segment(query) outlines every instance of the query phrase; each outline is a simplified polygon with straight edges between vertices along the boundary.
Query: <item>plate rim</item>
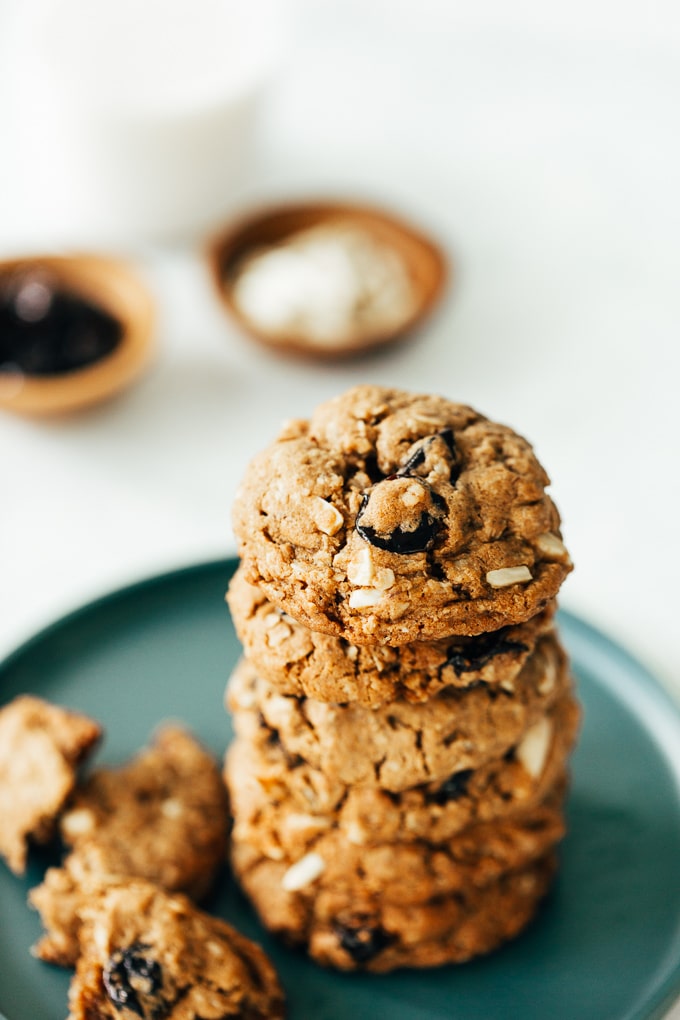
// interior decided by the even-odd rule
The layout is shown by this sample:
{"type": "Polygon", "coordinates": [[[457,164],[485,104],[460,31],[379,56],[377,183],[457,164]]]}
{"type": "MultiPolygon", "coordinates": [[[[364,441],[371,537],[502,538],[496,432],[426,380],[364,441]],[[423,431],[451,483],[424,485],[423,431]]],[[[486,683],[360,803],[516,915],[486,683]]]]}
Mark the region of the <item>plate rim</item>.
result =
{"type": "MultiPolygon", "coordinates": [[[[620,674],[615,683],[598,673],[598,681],[609,689],[614,689],[634,711],[636,701],[645,703],[661,726],[661,735],[654,730],[654,738],[662,747],[667,759],[675,765],[674,776],[680,798],[680,744],[671,742],[668,736],[675,726],[676,738],[680,730],[680,704],[646,666],[623,645],[573,611],[559,607],[558,618],[566,623],[568,630],[580,641],[596,648],[596,655],[616,664],[620,674]],[[624,678],[625,691],[619,689],[620,676],[624,678]]],[[[4,673],[52,635],[86,616],[129,596],[135,596],[149,589],[179,580],[186,576],[225,569],[225,586],[240,561],[236,555],[227,555],[148,574],[129,583],[120,585],[78,605],[40,628],[0,658],[0,693],[4,673]]],[[[670,972],[650,994],[646,1001],[627,1015],[625,1020],[661,1020],[676,1001],[680,1002],[680,957],[670,972]]],[[[10,1019],[0,1009],[0,1020],[10,1019]]]]}

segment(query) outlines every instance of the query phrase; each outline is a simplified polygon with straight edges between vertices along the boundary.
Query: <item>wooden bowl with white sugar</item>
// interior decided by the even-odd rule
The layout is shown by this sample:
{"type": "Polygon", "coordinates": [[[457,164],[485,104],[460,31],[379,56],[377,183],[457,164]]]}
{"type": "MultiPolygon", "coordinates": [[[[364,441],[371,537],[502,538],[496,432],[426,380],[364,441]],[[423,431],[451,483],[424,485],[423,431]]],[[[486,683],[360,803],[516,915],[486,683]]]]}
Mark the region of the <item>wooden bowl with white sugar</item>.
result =
{"type": "Polygon", "coordinates": [[[246,333],[271,348],[313,358],[335,358],[355,356],[410,335],[433,310],[441,296],[449,273],[445,256],[438,244],[407,222],[374,207],[335,202],[280,205],[251,215],[221,232],[208,246],[208,260],[220,300],[246,333]]]}

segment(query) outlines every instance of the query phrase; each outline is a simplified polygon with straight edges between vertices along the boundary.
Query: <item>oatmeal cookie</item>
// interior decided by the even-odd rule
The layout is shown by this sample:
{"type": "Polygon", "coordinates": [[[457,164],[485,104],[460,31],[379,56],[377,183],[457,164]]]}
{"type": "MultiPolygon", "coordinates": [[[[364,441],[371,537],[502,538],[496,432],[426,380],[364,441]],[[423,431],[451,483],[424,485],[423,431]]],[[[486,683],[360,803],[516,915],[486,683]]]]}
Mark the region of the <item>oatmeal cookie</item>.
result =
{"type": "Polygon", "coordinates": [[[69,992],[70,1020],[154,1020],[161,1017],[171,1020],[226,1020],[231,1017],[253,1020],[281,1020],[285,1014],[283,994],[273,967],[261,949],[225,922],[199,911],[185,896],[169,894],[144,881],[135,880],[103,889],[82,907],[81,953],[69,992]]]}
{"type": "Polygon", "coordinates": [[[308,850],[310,838],[337,827],[349,842],[358,846],[422,839],[437,844],[449,840],[468,826],[518,814],[536,806],[565,771],[578,726],[580,712],[574,698],[567,693],[509,751],[474,770],[466,769],[453,773],[442,783],[431,783],[393,794],[373,786],[352,786],[330,778],[302,762],[291,762],[272,730],[258,722],[257,713],[252,713],[252,730],[248,737],[235,739],[226,755],[225,772],[234,820],[232,839],[239,844],[256,844],[270,857],[282,853],[299,858],[308,850]]]}
{"type": "Polygon", "coordinates": [[[313,698],[319,701],[377,706],[399,699],[415,702],[424,701],[448,687],[470,687],[482,684],[499,685],[512,683],[540,636],[552,630],[556,605],[554,600],[542,611],[525,623],[472,637],[445,638],[437,642],[416,642],[395,647],[384,645],[358,646],[337,637],[310,630],[274,606],[259,589],[245,580],[240,567],[233,577],[227,597],[234,624],[246,656],[263,678],[280,693],[313,698]]]}
{"type": "Polygon", "coordinates": [[[548,890],[555,870],[555,856],[549,855],[516,871],[506,873],[486,886],[475,886],[419,904],[397,904],[355,888],[321,889],[312,897],[282,890],[281,884],[286,864],[268,862],[246,874],[242,881],[264,924],[291,944],[304,946],[316,962],[343,970],[389,971],[399,967],[429,967],[461,962],[494,949],[520,932],[533,917],[540,902],[548,890]]]}
{"type": "Polygon", "coordinates": [[[76,783],[78,767],[100,739],[101,727],[85,715],[70,711],[32,696],[25,695],[18,697],[0,709],[0,850],[14,874],[24,874],[29,842],[47,843],[54,833],[56,820],[76,783]]]}
{"type": "Polygon", "coordinates": [[[417,905],[474,887],[486,886],[508,872],[520,869],[542,857],[559,843],[565,832],[562,810],[566,781],[561,775],[542,803],[516,814],[469,826],[449,840],[434,844],[427,839],[358,845],[348,840],[345,832],[330,825],[323,829],[308,827],[284,844],[285,834],[278,846],[268,843],[265,852],[254,831],[248,841],[232,840],[231,853],[234,871],[244,884],[252,872],[259,876],[277,874],[280,884],[279,896],[298,896],[303,899],[314,898],[322,891],[343,892],[350,898],[354,894],[365,894],[399,905],[417,905]]]}
{"type": "Polygon", "coordinates": [[[460,635],[473,635],[524,622],[548,606],[572,566],[560,536],[558,512],[545,490],[550,481],[528,442],[507,427],[490,421],[473,409],[444,399],[374,386],[360,386],[319,406],[309,421],[290,422],[274,444],[253,459],[234,503],[234,527],[247,581],[260,587],[274,604],[311,629],[342,637],[354,644],[399,645],[460,635]]]}
{"type": "Polygon", "coordinates": [[[240,716],[240,709],[257,709],[270,729],[274,730],[292,760],[298,758],[342,783],[378,786],[395,794],[420,783],[443,781],[454,772],[477,767],[509,750],[570,684],[567,659],[554,635],[542,637],[509,690],[504,687],[482,687],[466,690],[447,689],[420,705],[400,700],[374,710],[353,704],[341,706],[278,694],[258,676],[246,659],[234,671],[227,690],[227,703],[233,714],[237,734],[250,724],[240,716]]]}

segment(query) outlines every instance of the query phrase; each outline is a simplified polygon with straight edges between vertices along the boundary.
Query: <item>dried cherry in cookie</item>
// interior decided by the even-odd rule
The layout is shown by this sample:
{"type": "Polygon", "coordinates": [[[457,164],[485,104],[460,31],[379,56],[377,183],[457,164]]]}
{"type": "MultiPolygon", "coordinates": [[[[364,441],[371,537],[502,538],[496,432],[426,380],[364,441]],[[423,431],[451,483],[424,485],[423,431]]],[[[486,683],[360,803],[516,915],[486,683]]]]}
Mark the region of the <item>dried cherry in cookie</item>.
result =
{"type": "Polygon", "coordinates": [[[151,947],[140,943],[134,943],[124,949],[114,951],[104,967],[102,977],[105,990],[110,1001],[118,1010],[127,1009],[142,1018],[164,1016],[166,1004],[163,998],[163,981],[162,968],[158,962],[150,957],[151,947]]]}
{"type": "Polygon", "coordinates": [[[333,923],[333,928],[343,950],[348,953],[352,960],[358,965],[366,964],[397,939],[382,928],[375,918],[360,915],[347,920],[338,920],[333,923]]]}
{"type": "Polygon", "coordinates": [[[454,773],[439,786],[439,788],[428,795],[428,799],[432,803],[442,806],[452,801],[458,800],[466,794],[470,780],[474,773],[472,769],[465,769],[454,773]]]}
{"type": "Polygon", "coordinates": [[[426,475],[431,468],[428,468],[428,461],[438,456],[439,464],[450,463],[449,472],[449,479],[454,485],[460,472],[458,457],[453,430],[448,427],[420,442],[396,474],[402,476],[421,474],[426,475]]]}
{"type": "Polygon", "coordinates": [[[364,495],[355,523],[355,528],[360,537],[377,548],[400,555],[407,555],[425,551],[433,546],[442,525],[446,510],[444,499],[419,480],[407,480],[408,476],[390,476],[364,495]]]}
{"type": "Polygon", "coordinates": [[[519,653],[528,651],[527,645],[520,641],[514,640],[506,635],[511,628],[504,628],[472,638],[465,646],[452,647],[443,667],[451,666],[458,677],[470,672],[479,672],[494,657],[508,653],[519,653]]]}

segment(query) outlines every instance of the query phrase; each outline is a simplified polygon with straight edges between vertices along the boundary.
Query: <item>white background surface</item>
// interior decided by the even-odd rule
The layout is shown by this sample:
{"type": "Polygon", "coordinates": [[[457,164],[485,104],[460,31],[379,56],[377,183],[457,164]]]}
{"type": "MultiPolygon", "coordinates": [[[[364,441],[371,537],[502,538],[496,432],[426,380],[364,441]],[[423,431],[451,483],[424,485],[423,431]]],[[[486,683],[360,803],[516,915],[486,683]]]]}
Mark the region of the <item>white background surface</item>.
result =
{"type": "MultiPolygon", "coordinates": [[[[549,472],[576,569],[563,588],[562,603],[625,644],[680,697],[680,654],[678,650],[680,367],[680,35],[671,17],[674,5],[577,3],[568,8],[531,0],[518,5],[354,0],[308,3],[295,8],[290,55],[271,95],[257,157],[242,202],[312,194],[373,198],[427,226],[452,255],[454,282],[441,312],[415,340],[380,357],[332,368],[278,358],[252,345],[226,320],[212,294],[199,248],[150,249],[134,252],[161,306],[160,353],[154,372],[122,399],[80,418],[48,424],[0,418],[0,655],[49,620],[99,593],[159,570],[231,552],[230,503],[248,461],[287,417],[306,414],[317,402],[358,381],[371,381],[445,393],[513,426],[532,441],[549,472]]],[[[8,117],[0,148],[5,182],[0,189],[0,242],[7,253],[89,240],[87,224],[65,177],[44,175],[37,198],[34,168],[20,165],[10,132],[19,97],[0,95],[8,117]]]]}

